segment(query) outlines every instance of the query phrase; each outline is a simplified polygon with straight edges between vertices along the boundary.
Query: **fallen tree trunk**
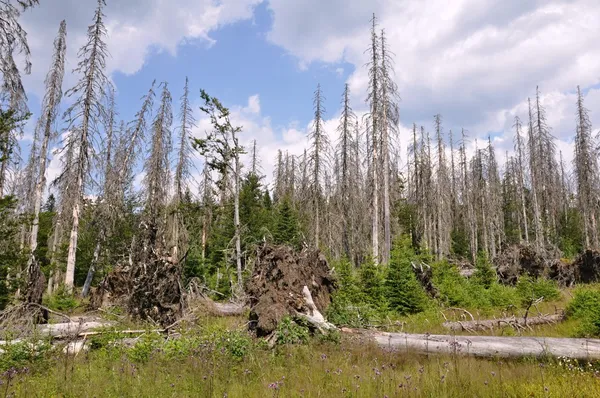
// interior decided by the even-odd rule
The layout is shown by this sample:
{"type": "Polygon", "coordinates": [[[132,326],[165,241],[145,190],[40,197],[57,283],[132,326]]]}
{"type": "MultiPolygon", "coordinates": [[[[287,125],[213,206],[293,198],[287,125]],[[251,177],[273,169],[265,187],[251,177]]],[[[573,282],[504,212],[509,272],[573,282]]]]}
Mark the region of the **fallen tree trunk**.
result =
{"type": "Polygon", "coordinates": [[[43,336],[49,336],[55,338],[65,336],[75,336],[96,329],[110,326],[113,324],[106,322],[100,322],[93,321],[89,322],[81,322],[83,323],[75,322],[42,325],[38,325],[37,332],[43,336]]]}
{"type": "Polygon", "coordinates": [[[243,315],[247,308],[241,304],[235,303],[225,303],[213,302],[210,304],[214,306],[214,310],[218,315],[225,316],[232,316],[243,315]]]}
{"type": "Polygon", "coordinates": [[[446,354],[469,355],[479,357],[500,357],[507,358],[552,356],[553,357],[565,357],[582,360],[600,359],[600,340],[596,339],[527,337],[468,336],[430,335],[399,333],[391,333],[367,331],[354,331],[350,329],[341,329],[347,333],[362,333],[383,348],[398,351],[404,350],[412,352],[431,354],[446,354]]]}
{"type": "Polygon", "coordinates": [[[501,328],[504,326],[510,326],[516,329],[523,329],[529,326],[548,324],[552,324],[560,322],[564,319],[564,316],[560,314],[556,314],[552,315],[545,315],[526,318],[522,317],[518,318],[514,317],[485,320],[459,321],[447,321],[442,324],[443,327],[452,331],[467,331],[471,332],[478,331],[485,331],[492,330],[495,328],[501,328]]]}

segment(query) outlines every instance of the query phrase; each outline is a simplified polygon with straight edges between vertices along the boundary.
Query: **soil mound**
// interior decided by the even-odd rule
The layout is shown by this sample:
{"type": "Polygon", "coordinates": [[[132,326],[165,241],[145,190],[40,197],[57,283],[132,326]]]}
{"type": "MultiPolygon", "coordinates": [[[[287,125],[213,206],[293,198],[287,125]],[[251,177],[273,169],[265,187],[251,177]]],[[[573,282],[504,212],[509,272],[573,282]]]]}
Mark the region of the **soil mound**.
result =
{"type": "Polygon", "coordinates": [[[163,258],[158,258],[151,261],[133,266],[125,265],[118,266],[110,273],[106,277],[92,295],[90,303],[93,308],[112,306],[121,306],[127,309],[128,313],[133,317],[158,323],[164,326],[170,325],[181,317],[183,308],[183,298],[181,286],[181,274],[180,267],[163,258]]]}
{"type": "Polygon", "coordinates": [[[587,250],[575,260],[572,266],[575,270],[575,281],[579,283],[592,283],[600,281],[600,252],[591,250],[587,250]]]}
{"type": "Polygon", "coordinates": [[[561,254],[556,248],[546,248],[539,250],[530,245],[512,245],[504,248],[498,256],[493,261],[496,268],[499,279],[501,283],[509,285],[515,285],[519,276],[525,274],[534,277],[549,276],[552,265],[559,261],[561,254]]]}
{"type": "Polygon", "coordinates": [[[256,331],[257,336],[266,336],[273,333],[284,316],[295,316],[299,314],[311,314],[311,308],[307,304],[303,291],[304,285],[308,288],[318,311],[324,312],[331,302],[331,294],[335,288],[335,282],[324,255],[319,251],[304,251],[297,253],[291,247],[266,245],[260,251],[252,276],[246,284],[246,291],[251,309],[250,316],[250,328],[256,331]]]}

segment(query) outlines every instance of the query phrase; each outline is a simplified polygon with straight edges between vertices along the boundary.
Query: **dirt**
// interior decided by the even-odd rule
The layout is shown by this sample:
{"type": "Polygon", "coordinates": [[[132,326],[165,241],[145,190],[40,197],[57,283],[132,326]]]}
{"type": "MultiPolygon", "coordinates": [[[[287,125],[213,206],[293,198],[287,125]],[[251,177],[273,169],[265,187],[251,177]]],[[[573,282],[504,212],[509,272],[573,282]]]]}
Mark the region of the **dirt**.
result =
{"type": "Polygon", "coordinates": [[[181,317],[183,308],[183,298],[181,286],[181,271],[179,266],[170,262],[164,258],[156,258],[145,263],[139,263],[132,267],[125,265],[117,266],[101,283],[91,296],[91,307],[96,308],[111,306],[119,306],[127,309],[128,313],[135,318],[152,321],[166,327],[181,317]]]}
{"type": "Polygon", "coordinates": [[[572,265],[575,270],[575,281],[578,283],[592,283],[600,281],[600,252],[591,250],[587,250],[576,259],[572,265]]]}
{"type": "Polygon", "coordinates": [[[245,289],[249,297],[250,313],[250,328],[256,332],[257,336],[266,336],[275,331],[280,321],[286,316],[294,316],[298,313],[304,313],[308,312],[302,292],[304,286],[308,287],[318,310],[323,314],[331,302],[331,295],[335,288],[335,282],[324,255],[319,251],[304,251],[297,253],[291,247],[265,245],[259,253],[252,276],[246,284],[245,289]]]}
{"type": "Polygon", "coordinates": [[[534,246],[528,245],[512,245],[504,248],[498,256],[493,260],[500,282],[507,285],[515,285],[520,275],[528,275],[535,278],[550,275],[550,271],[552,267],[561,257],[560,251],[555,248],[550,247],[538,250],[534,246]]]}

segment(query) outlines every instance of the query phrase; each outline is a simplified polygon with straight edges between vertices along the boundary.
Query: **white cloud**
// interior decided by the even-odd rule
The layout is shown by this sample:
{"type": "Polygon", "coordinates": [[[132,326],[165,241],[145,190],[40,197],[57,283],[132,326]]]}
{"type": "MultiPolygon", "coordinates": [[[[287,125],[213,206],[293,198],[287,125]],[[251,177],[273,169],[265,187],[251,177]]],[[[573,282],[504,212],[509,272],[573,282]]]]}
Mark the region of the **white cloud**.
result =
{"type": "Polygon", "coordinates": [[[359,2],[306,0],[301,3],[284,0],[270,0],[269,4],[274,16],[274,25],[267,38],[297,57],[301,65],[313,62],[337,63],[343,61],[355,65],[355,71],[348,79],[357,104],[362,104],[368,81],[365,66],[367,59],[365,51],[369,43],[369,20],[374,11],[379,18],[379,28],[385,28],[388,42],[396,60],[396,78],[402,99],[401,117],[406,126],[413,122],[429,123],[433,114],[442,112],[449,127],[463,127],[482,135],[502,129],[504,120],[497,119],[498,113],[510,110],[535,93],[535,86],[539,84],[546,96],[547,106],[558,112],[549,116],[550,122],[560,124],[559,118],[573,116],[552,105],[552,98],[573,90],[579,84],[583,87],[590,87],[600,82],[600,55],[596,43],[600,33],[600,3],[590,0],[529,0],[509,2],[498,0],[379,0],[371,2],[359,2]]]}
{"type": "MultiPolygon", "coordinates": [[[[134,74],[142,68],[149,53],[165,51],[176,56],[178,46],[182,41],[199,40],[209,45],[214,44],[214,40],[210,36],[211,32],[221,27],[238,21],[252,18],[254,7],[264,0],[180,0],[176,2],[164,0],[129,0],[125,1],[109,1],[104,13],[106,14],[105,22],[108,32],[107,43],[111,56],[107,61],[108,72],[120,71],[125,74],[134,74]]],[[[23,13],[22,24],[28,33],[28,38],[32,54],[33,74],[25,78],[26,87],[40,97],[43,95],[43,82],[52,54],[52,44],[61,20],[66,18],[68,35],[67,73],[77,65],[77,51],[85,43],[88,25],[92,23],[96,2],[89,0],[54,0],[41,2],[40,6],[23,13]]],[[[76,77],[66,73],[65,87],[70,87],[76,77]]]]}

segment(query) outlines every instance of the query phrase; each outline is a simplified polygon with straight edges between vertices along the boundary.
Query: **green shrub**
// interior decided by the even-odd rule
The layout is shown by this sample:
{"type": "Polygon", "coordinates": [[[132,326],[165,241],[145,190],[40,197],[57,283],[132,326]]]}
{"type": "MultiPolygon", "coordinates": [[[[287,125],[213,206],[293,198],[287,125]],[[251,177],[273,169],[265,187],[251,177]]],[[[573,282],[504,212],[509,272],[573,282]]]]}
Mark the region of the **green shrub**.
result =
{"type": "Polygon", "coordinates": [[[374,261],[369,260],[360,266],[359,273],[358,283],[363,296],[362,301],[370,305],[375,308],[382,309],[386,309],[385,290],[384,284],[386,271],[385,267],[376,265],[374,261]]]}
{"type": "Polygon", "coordinates": [[[28,342],[30,341],[24,341],[12,342],[0,346],[0,373],[10,369],[20,369],[37,364],[38,365],[48,359],[48,354],[52,348],[51,344],[42,340],[28,342]]]}
{"type": "Polygon", "coordinates": [[[497,280],[497,276],[488,259],[487,255],[481,253],[477,259],[475,272],[473,276],[473,282],[478,283],[488,290],[497,280]]]}
{"type": "Polygon", "coordinates": [[[161,345],[162,341],[162,337],[156,334],[152,333],[148,333],[143,335],[142,335],[140,339],[136,342],[136,344],[127,351],[127,355],[130,360],[135,363],[147,363],[150,359],[157,348],[161,345]]]}
{"type": "Polygon", "coordinates": [[[275,341],[277,345],[298,344],[307,344],[310,335],[308,327],[301,325],[297,323],[289,317],[285,317],[279,324],[275,333],[275,341]]]}
{"type": "Polygon", "coordinates": [[[53,295],[46,297],[46,305],[51,309],[58,311],[65,312],[69,312],[73,310],[79,306],[79,301],[75,298],[73,294],[68,293],[64,287],[60,287],[53,295]]]}
{"type": "Polygon", "coordinates": [[[494,283],[485,291],[489,299],[490,306],[493,308],[507,308],[511,306],[518,306],[520,303],[520,298],[515,288],[499,284],[500,283],[494,283]]]}
{"type": "Polygon", "coordinates": [[[424,311],[427,307],[429,303],[428,297],[414,274],[411,263],[413,261],[419,261],[414,251],[410,246],[410,242],[409,237],[403,237],[398,243],[392,252],[390,265],[385,283],[385,291],[387,300],[391,309],[403,315],[416,313],[424,311]]]}
{"type": "Polygon", "coordinates": [[[334,294],[332,302],[327,311],[327,319],[332,323],[338,326],[346,326],[356,328],[360,328],[367,327],[380,317],[378,310],[368,304],[362,303],[355,304],[349,301],[340,298],[334,294]]]}
{"type": "Polygon", "coordinates": [[[587,288],[575,290],[574,298],[567,307],[566,314],[568,318],[577,320],[580,322],[576,332],[577,337],[600,337],[600,291],[587,288]]]}
{"type": "Polygon", "coordinates": [[[341,334],[339,330],[329,330],[322,334],[319,334],[318,337],[319,341],[323,342],[328,343],[340,344],[341,340],[341,334]]]}
{"type": "Polygon", "coordinates": [[[234,330],[230,330],[218,325],[207,329],[200,338],[211,346],[222,353],[229,355],[235,359],[239,360],[244,358],[251,350],[253,343],[248,333],[244,331],[234,330]]]}
{"type": "Polygon", "coordinates": [[[543,298],[546,301],[552,301],[560,298],[560,291],[557,286],[556,282],[543,278],[534,279],[528,276],[521,276],[518,281],[516,288],[521,301],[521,306],[527,306],[533,301],[543,298]]]}

